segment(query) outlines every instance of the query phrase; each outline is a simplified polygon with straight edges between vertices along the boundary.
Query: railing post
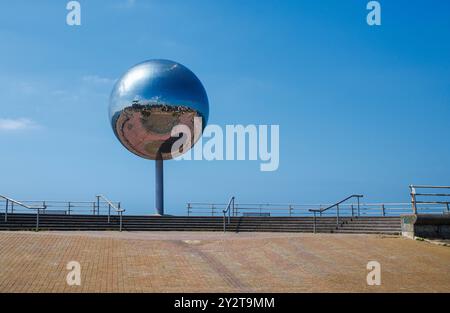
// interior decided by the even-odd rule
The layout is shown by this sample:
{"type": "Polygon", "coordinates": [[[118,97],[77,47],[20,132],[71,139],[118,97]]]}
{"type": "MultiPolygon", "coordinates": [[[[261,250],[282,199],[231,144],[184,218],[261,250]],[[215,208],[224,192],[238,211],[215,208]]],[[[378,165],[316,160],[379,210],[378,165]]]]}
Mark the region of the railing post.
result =
{"type": "Polygon", "coordinates": [[[191,205],[189,202],[187,205],[187,215],[190,216],[190,213],[191,205]]]}
{"type": "Polygon", "coordinates": [[[336,229],[340,228],[339,227],[339,203],[337,206],[337,212],[336,225],[336,229]]]}
{"type": "Polygon", "coordinates": [[[231,211],[232,207],[231,206],[233,204],[230,204],[230,207],[228,210],[228,224],[230,224],[231,211]]]}
{"type": "Polygon", "coordinates": [[[111,206],[112,205],[108,204],[108,223],[110,223],[110,218],[111,206]]]}
{"type": "Polygon", "coordinates": [[[11,214],[15,213],[14,212],[14,202],[12,202],[11,205],[11,214]]]}
{"type": "Polygon", "coordinates": [[[447,209],[447,213],[450,213],[449,201],[448,203],[447,201],[446,205],[447,209]]]}
{"type": "Polygon", "coordinates": [[[289,205],[289,215],[291,218],[292,214],[292,205],[289,205]]]}
{"type": "Polygon", "coordinates": [[[382,211],[382,215],[384,218],[385,214],[385,206],[386,205],[382,204],[382,209],[381,207],[382,211]]]}
{"type": "Polygon", "coordinates": [[[313,233],[316,233],[316,213],[317,212],[313,211],[314,215],[313,220],[313,233]]]}
{"type": "Polygon", "coordinates": [[[352,218],[354,215],[354,206],[355,205],[351,204],[351,212],[352,218]]]}
{"type": "Polygon", "coordinates": [[[357,206],[358,218],[360,215],[360,197],[357,197],[357,206]]]}
{"type": "Polygon", "coordinates": [[[227,213],[223,212],[223,231],[225,234],[226,230],[226,214],[227,213]]]}
{"type": "Polygon", "coordinates": [[[46,201],[43,201],[42,206],[44,209],[43,208],[45,214],[46,211],[46,206],[47,208],[46,203],[46,201]]]}
{"type": "Polygon", "coordinates": [[[38,207],[36,217],[36,232],[40,231],[39,230],[39,222],[40,210],[38,207]]]}
{"type": "Polygon", "coordinates": [[[68,205],[68,215],[70,215],[71,211],[71,203],[69,200],[68,205]]]}
{"type": "Polygon", "coordinates": [[[8,216],[8,211],[9,201],[10,200],[6,199],[5,214],[5,222],[7,222],[8,216]]]}
{"type": "Polygon", "coordinates": [[[235,205],[235,199],[233,198],[232,206],[233,210],[233,216],[236,216],[235,205]]]}
{"type": "Polygon", "coordinates": [[[96,196],[97,200],[97,211],[99,215],[100,207],[100,196],[98,195],[96,196]]]}
{"type": "Polygon", "coordinates": [[[415,189],[412,184],[411,186],[410,184],[411,196],[411,200],[413,212],[413,214],[417,214],[417,210],[416,195],[415,195],[416,193],[415,189]]]}
{"type": "Polygon", "coordinates": [[[123,220],[123,213],[121,210],[120,215],[120,232],[122,232],[123,220]]]}

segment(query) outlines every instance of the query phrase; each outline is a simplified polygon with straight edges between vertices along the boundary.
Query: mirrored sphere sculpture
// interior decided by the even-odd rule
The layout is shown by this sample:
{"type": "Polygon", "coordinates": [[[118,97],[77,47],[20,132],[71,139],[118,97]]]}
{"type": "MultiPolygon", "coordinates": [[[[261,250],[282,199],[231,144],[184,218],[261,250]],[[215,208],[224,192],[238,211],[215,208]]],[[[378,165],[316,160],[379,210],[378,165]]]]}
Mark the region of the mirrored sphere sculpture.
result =
{"type": "Polygon", "coordinates": [[[155,160],[168,160],[185,152],[194,145],[199,136],[194,136],[194,118],[202,122],[200,133],[206,125],[208,119],[209,109],[207,94],[202,84],[193,72],[181,64],[167,60],[149,60],[136,65],[127,71],[116,83],[110,96],[109,113],[111,124],[114,132],[119,141],[131,152],[143,158],[155,160]],[[177,125],[185,125],[191,130],[191,146],[172,154],[173,143],[182,137],[171,137],[172,128],[177,125]]]}

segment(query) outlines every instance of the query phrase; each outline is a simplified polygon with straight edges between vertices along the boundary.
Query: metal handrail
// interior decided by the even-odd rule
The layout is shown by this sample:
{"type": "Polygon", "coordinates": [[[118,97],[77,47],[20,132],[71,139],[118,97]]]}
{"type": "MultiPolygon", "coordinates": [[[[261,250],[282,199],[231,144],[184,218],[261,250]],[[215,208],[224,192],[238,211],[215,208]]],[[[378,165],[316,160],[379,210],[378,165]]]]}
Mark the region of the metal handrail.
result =
{"type": "Polygon", "coordinates": [[[233,195],[230,200],[226,209],[224,210],[223,211],[223,231],[226,232],[226,216],[228,212],[228,224],[230,224],[231,207],[233,210],[233,216],[235,212],[235,208],[234,204],[235,202],[235,198],[233,195]]]}
{"type": "MultiPolygon", "coordinates": [[[[357,201],[351,201],[339,205],[340,216],[397,216],[411,213],[411,202],[383,202],[379,203],[367,202],[367,203],[361,201],[359,211],[357,201]]],[[[286,204],[282,205],[278,204],[255,204],[249,205],[236,202],[233,216],[237,216],[243,213],[249,212],[268,213],[272,216],[284,216],[288,217],[313,216],[313,212],[310,212],[309,209],[320,209],[333,205],[331,204],[286,204]]],[[[187,215],[190,216],[198,215],[203,216],[217,216],[217,213],[221,213],[223,209],[227,207],[227,204],[221,203],[206,203],[202,205],[198,205],[190,201],[187,205],[187,215]]],[[[418,212],[426,214],[440,214],[450,211],[447,207],[447,202],[434,203],[438,201],[417,201],[420,207],[418,205],[418,212]]],[[[329,211],[325,211],[322,215],[334,215],[329,211]]]]}
{"type": "Polygon", "coordinates": [[[410,190],[411,202],[413,213],[413,214],[417,214],[418,212],[417,204],[445,204],[447,209],[447,214],[450,214],[450,200],[444,201],[418,201],[416,197],[418,196],[435,197],[450,197],[450,194],[444,193],[421,193],[416,192],[416,189],[450,189],[450,186],[443,186],[423,185],[411,185],[409,186],[410,190]]]}
{"type": "Polygon", "coordinates": [[[411,185],[409,186],[413,188],[428,189],[450,189],[450,186],[444,186],[428,185],[411,185]]]}
{"type": "MultiPolygon", "coordinates": [[[[48,200],[15,200],[21,203],[28,206],[34,207],[39,205],[46,206],[45,212],[55,210],[53,209],[61,210],[70,215],[70,214],[78,212],[89,211],[95,215],[100,215],[100,210],[108,207],[108,204],[103,200],[97,204],[97,200],[90,201],[86,201],[48,200]]],[[[11,203],[11,212],[15,211],[14,210],[14,203],[11,203]]],[[[113,202],[115,206],[118,206],[120,202],[113,202]]],[[[0,197],[0,203],[5,200],[0,197]]]]}
{"type": "Polygon", "coordinates": [[[125,209],[120,208],[120,202],[118,203],[118,207],[117,207],[108,199],[104,196],[104,195],[100,194],[96,196],[97,200],[97,207],[99,207],[100,199],[100,198],[104,200],[104,201],[108,203],[108,223],[110,223],[111,208],[113,208],[119,215],[119,231],[122,231],[122,221],[123,211],[124,213],[125,209]]]}
{"type": "Polygon", "coordinates": [[[37,207],[29,206],[19,201],[13,199],[9,197],[2,195],[0,195],[0,198],[2,198],[6,200],[5,213],[4,219],[5,223],[8,221],[8,210],[9,202],[13,203],[11,204],[16,204],[27,209],[34,210],[36,210],[36,231],[39,231],[39,210],[44,210],[46,209],[46,205],[45,204],[41,207],[37,207]]]}
{"type": "Polygon", "coordinates": [[[9,213],[9,209],[11,206],[11,213],[14,213],[14,204],[21,207],[32,210],[36,210],[36,230],[39,231],[39,218],[41,209],[45,214],[48,208],[62,208],[66,214],[70,214],[75,211],[74,208],[84,208],[89,210],[95,215],[100,213],[100,208],[104,208],[106,203],[108,206],[108,223],[110,223],[111,209],[112,208],[120,215],[120,230],[122,230],[122,215],[125,210],[120,207],[120,202],[112,202],[103,195],[96,195],[96,201],[70,201],[48,200],[33,200],[19,201],[3,195],[0,195],[0,200],[5,201],[5,215],[4,219],[7,223],[9,213]]]}
{"type": "Polygon", "coordinates": [[[314,234],[316,231],[316,213],[320,213],[321,216],[323,212],[324,212],[335,207],[336,207],[336,229],[340,228],[339,227],[339,205],[353,198],[357,198],[358,204],[358,213],[360,209],[360,198],[364,197],[362,196],[364,195],[358,195],[354,194],[332,205],[322,209],[311,209],[308,211],[313,212],[314,216],[313,223],[313,228],[314,234]]]}

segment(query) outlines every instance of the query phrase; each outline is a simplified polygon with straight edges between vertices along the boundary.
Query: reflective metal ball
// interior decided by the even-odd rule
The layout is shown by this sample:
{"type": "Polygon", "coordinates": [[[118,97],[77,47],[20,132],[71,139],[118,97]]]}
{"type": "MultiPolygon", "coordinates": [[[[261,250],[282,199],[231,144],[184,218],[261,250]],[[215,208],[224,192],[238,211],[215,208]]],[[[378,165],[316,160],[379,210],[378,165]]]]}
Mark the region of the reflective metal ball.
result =
{"type": "Polygon", "coordinates": [[[198,137],[194,135],[194,118],[202,121],[201,132],[206,125],[209,113],[209,105],[206,92],[202,84],[193,72],[181,64],[167,60],[149,60],[136,65],[129,69],[116,83],[110,96],[109,115],[113,131],[120,142],[131,152],[141,157],[154,160],[159,159],[167,160],[182,154],[193,146],[198,137]],[[191,145],[178,153],[172,153],[172,145],[182,137],[171,137],[172,128],[177,125],[185,125],[191,130],[191,145]]]}

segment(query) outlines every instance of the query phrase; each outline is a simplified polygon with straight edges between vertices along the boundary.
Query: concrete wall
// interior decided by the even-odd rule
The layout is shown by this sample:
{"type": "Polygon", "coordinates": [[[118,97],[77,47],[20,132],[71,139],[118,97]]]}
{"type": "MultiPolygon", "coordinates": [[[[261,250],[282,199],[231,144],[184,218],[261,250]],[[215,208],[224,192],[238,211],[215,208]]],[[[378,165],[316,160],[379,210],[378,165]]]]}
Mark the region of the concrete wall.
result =
{"type": "Polygon", "coordinates": [[[417,237],[426,238],[433,238],[450,239],[450,214],[445,214],[441,215],[402,215],[401,218],[402,235],[411,238],[417,237]]]}

